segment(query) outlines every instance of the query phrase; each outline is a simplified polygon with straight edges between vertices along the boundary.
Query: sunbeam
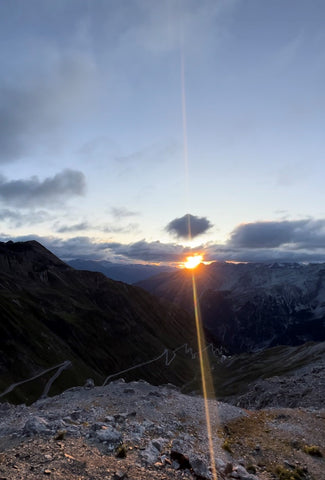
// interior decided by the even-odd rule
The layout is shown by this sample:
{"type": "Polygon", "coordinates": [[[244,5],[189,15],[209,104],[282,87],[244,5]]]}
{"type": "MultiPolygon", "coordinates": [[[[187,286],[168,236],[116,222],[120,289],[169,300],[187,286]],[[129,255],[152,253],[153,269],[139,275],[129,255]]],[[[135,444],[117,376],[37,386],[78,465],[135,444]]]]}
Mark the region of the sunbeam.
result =
{"type": "MultiPolygon", "coordinates": [[[[203,330],[195,277],[195,268],[203,261],[203,256],[199,254],[187,258],[183,265],[192,271],[192,280],[193,298],[195,318],[198,347],[202,387],[203,396],[208,439],[211,469],[213,480],[218,479],[216,470],[212,428],[211,423],[211,417],[208,397],[215,398],[212,378],[210,365],[206,348],[206,344],[203,330]]],[[[182,113],[183,135],[183,150],[185,177],[187,199],[188,211],[190,211],[189,165],[188,154],[187,120],[186,105],[185,72],[183,47],[181,42],[180,48],[181,86],[182,113]]],[[[192,242],[191,218],[188,213],[188,241],[192,242]]]]}
{"type": "Polygon", "coordinates": [[[192,277],[193,297],[195,318],[196,326],[198,347],[203,395],[208,438],[211,467],[212,475],[214,480],[217,480],[217,475],[215,461],[213,441],[213,436],[211,422],[211,418],[208,398],[211,397],[215,398],[214,392],[213,383],[206,345],[204,333],[202,325],[201,316],[194,271],[193,270],[192,277]]]}

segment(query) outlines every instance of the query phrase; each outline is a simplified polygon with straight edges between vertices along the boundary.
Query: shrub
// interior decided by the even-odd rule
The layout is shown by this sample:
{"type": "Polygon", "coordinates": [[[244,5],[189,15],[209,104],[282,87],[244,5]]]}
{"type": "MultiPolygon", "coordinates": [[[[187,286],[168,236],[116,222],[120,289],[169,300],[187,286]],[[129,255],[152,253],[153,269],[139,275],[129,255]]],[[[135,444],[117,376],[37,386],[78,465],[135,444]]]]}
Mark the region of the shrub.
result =
{"type": "Polygon", "coordinates": [[[275,470],[276,475],[278,476],[279,480],[303,480],[306,478],[302,469],[298,468],[292,469],[288,469],[282,466],[278,465],[275,470]]]}
{"type": "Polygon", "coordinates": [[[222,447],[224,450],[230,453],[232,452],[230,442],[226,439],[223,444],[222,447]]]}
{"type": "Polygon", "coordinates": [[[116,450],[116,457],[119,458],[126,458],[127,454],[127,449],[126,445],[122,444],[123,445],[118,446],[116,450]]]}
{"type": "Polygon", "coordinates": [[[322,457],[323,456],[321,451],[319,447],[317,446],[312,445],[310,446],[306,445],[303,447],[303,451],[308,454],[312,456],[322,457]]]}

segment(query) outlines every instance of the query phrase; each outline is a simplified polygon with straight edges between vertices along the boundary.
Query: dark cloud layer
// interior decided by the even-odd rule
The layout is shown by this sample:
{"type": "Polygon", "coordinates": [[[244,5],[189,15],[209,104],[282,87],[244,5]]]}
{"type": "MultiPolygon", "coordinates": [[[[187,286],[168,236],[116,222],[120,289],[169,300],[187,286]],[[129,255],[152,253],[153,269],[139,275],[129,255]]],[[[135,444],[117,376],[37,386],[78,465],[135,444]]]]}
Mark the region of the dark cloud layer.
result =
{"type": "Polygon", "coordinates": [[[233,247],[254,249],[269,248],[276,248],[285,245],[291,245],[297,248],[306,248],[317,247],[321,248],[325,246],[325,220],[304,219],[296,221],[279,221],[259,222],[243,224],[236,227],[231,234],[230,241],[227,243],[233,247]]]}
{"type": "Polygon", "coordinates": [[[85,191],[85,178],[83,172],[66,169],[52,177],[48,177],[41,182],[38,177],[34,176],[29,179],[15,180],[9,181],[3,177],[0,177],[0,200],[4,201],[6,205],[10,205],[18,207],[31,207],[41,205],[50,205],[54,203],[60,203],[70,197],[83,195],[85,191]]]}
{"type": "Polygon", "coordinates": [[[206,217],[200,217],[189,214],[187,214],[182,217],[174,219],[167,225],[165,229],[170,233],[174,235],[179,238],[193,238],[208,231],[212,226],[212,225],[206,217]]]}

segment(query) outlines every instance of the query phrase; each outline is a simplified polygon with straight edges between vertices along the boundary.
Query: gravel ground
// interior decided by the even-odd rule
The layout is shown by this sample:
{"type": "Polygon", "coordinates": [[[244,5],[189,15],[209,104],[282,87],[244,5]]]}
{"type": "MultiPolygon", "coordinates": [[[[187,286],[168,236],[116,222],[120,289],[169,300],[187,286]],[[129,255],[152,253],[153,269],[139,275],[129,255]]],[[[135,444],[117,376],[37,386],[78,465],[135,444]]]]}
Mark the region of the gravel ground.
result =
{"type": "MultiPolygon", "coordinates": [[[[183,478],[212,479],[205,417],[204,402],[201,397],[184,395],[171,385],[156,387],[141,381],[129,383],[119,380],[102,387],[88,388],[73,388],[56,397],[40,400],[29,407],[0,404],[0,480],[38,479],[46,476],[55,480],[64,479],[83,480],[162,479],[183,478]]],[[[274,409],[256,412],[245,410],[232,405],[209,400],[213,437],[214,457],[219,479],[236,478],[243,480],[270,480],[278,477],[273,473],[277,463],[294,472],[297,467],[304,469],[300,480],[321,480],[324,470],[324,461],[322,457],[313,457],[303,451],[304,445],[317,445],[321,448],[324,443],[324,411],[291,409],[285,412],[274,409]]]]}

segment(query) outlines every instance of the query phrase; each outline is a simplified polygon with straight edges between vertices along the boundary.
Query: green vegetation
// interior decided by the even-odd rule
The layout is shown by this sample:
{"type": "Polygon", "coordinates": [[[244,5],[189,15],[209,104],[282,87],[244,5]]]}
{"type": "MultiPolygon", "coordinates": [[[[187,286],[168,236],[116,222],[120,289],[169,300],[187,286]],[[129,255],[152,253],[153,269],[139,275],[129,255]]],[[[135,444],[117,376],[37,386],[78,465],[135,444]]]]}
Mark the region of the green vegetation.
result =
{"type": "Polygon", "coordinates": [[[306,476],[303,470],[300,468],[289,469],[279,465],[275,468],[275,472],[279,480],[302,480],[306,479],[306,476]]]}
{"type": "Polygon", "coordinates": [[[324,456],[323,455],[319,447],[317,446],[312,445],[310,446],[306,445],[303,447],[303,451],[308,454],[312,456],[320,457],[324,456]]]}
{"type": "Polygon", "coordinates": [[[121,444],[123,445],[118,446],[115,454],[117,458],[126,458],[127,454],[127,446],[125,444],[121,444]]]}
{"type": "Polygon", "coordinates": [[[231,445],[229,440],[227,439],[223,442],[222,447],[225,451],[226,451],[230,453],[232,453],[231,445]]]}

